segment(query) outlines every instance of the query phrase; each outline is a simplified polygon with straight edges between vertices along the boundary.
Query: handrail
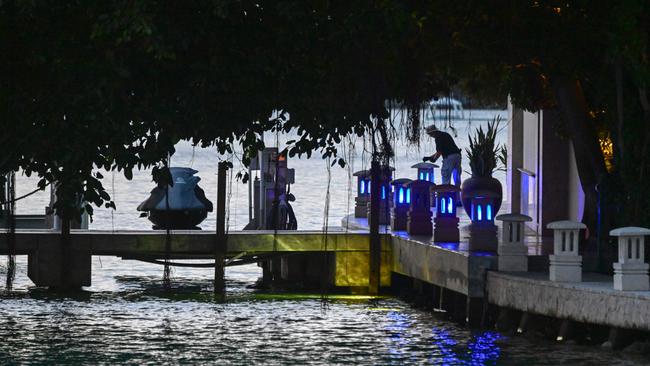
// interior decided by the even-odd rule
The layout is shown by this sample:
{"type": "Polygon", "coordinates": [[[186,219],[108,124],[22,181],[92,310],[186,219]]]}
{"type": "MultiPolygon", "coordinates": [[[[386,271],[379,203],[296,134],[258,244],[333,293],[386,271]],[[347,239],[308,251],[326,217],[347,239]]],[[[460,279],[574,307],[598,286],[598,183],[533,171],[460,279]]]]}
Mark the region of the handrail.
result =
{"type": "Polygon", "coordinates": [[[536,177],[536,174],[533,172],[529,170],[522,168],[517,168],[517,170],[521,173],[534,178],[536,177]]]}

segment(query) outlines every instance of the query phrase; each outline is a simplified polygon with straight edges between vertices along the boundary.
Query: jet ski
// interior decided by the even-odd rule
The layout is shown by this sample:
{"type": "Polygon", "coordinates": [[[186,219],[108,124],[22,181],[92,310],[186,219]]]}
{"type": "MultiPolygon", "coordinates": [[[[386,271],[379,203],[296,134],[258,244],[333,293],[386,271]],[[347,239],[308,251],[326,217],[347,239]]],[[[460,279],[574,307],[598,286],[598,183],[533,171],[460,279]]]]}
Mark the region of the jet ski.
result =
{"type": "Polygon", "coordinates": [[[173,186],[165,186],[159,185],[151,191],[150,196],[137,207],[138,211],[145,212],[149,220],[154,224],[153,228],[162,230],[167,229],[198,229],[197,225],[201,223],[206,218],[208,213],[213,211],[213,205],[211,201],[206,198],[205,193],[198,185],[200,178],[193,175],[199,172],[191,168],[179,167],[171,167],[170,171],[172,178],[173,186]]]}

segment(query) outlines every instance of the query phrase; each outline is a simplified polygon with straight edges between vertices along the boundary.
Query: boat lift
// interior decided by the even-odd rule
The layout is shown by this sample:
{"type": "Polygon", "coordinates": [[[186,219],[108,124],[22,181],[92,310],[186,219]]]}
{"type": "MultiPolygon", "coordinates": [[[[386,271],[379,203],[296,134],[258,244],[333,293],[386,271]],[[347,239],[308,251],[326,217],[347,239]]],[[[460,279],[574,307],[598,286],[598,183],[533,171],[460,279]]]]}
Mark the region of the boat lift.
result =
{"type": "Polygon", "coordinates": [[[249,180],[248,184],[249,192],[249,223],[245,226],[244,230],[263,230],[267,228],[267,218],[275,200],[288,194],[289,186],[295,182],[295,170],[288,168],[286,154],[279,154],[278,148],[272,147],[263,150],[259,152],[256,158],[252,160],[249,169],[249,180]],[[256,172],[254,180],[252,179],[254,171],[256,172]]]}

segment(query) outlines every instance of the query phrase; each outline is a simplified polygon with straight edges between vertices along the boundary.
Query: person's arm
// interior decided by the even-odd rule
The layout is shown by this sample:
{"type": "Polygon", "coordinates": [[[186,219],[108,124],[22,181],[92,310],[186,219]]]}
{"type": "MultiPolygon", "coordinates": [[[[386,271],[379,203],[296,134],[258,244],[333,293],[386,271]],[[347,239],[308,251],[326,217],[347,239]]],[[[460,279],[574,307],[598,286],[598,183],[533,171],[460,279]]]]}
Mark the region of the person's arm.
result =
{"type": "Polygon", "coordinates": [[[437,152],[432,155],[427,157],[425,157],[424,156],[423,161],[431,161],[432,163],[436,161],[440,157],[441,153],[439,152],[437,152]]]}

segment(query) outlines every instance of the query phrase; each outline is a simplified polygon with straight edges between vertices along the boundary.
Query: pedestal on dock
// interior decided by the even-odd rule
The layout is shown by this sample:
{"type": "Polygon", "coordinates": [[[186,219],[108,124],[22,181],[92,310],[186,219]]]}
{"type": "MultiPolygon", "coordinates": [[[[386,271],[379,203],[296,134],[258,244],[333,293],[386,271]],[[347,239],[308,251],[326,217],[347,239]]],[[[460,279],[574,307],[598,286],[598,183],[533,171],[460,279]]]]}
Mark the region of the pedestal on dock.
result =
{"type": "Polygon", "coordinates": [[[367,218],[367,206],[370,201],[370,170],[363,170],[354,173],[353,175],[357,178],[357,195],[355,198],[355,218],[367,218]]]}
{"type": "MultiPolygon", "coordinates": [[[[379,225],[386,225],[390,224],[391,214],[391,209],[393,198],[391,188],[392,172],[394,168],[387,166],[379,166],[380,175],[379,176],[379,216],[378,214],[379,225]]],[[[367,204],[367,211],[366,216],[369,221],[369,226],[371,226],[372,215],[370,214],[371,210],[370,199],[367,204]]]]}
{"type": "Polygon", "coordinates": [[[396,206],[391,209],[391,231],[395,232],[396,231],[404,231],[407,229],[408,211],[408,207],[403,206],[399,207],[396,206]]]}
{"type": "Polygon", "coordinates": [[[614,273],[613,286],[615,290],[628,291],[646,291],[650,290],[650,280],[648,274],[648,270],[650,265],[644,262],[644,256],[645,236],[650,235],[650,230],[646,228],[636,227],[625,227],[616,229],[611,231],[610,235],[618,237],[618,262],[613,263],[614,273]]]}
{"type": "MultiPolygon", "coordinates": [[[[379,225],[386,225],[390,224],[391,220],[391,216],[392,206],[388,200],[380,200],[379,207],[379,216],[378,214],[379,225]]],[[[367,217],[369,221],[373,218],[370,214],[370,201],[367,205],[367,217]]]]}
{"type": "Polygon", "coordinates": [[[524,238],[525,222],[532,221],[531,217],[519,214],[504,214],[496,217],[496,220],[502,221],[502,236],[498,246],[498,271],[528,272],[528,249],[524,242],[524,238]]]}
{"type": "Polygon", "coordinates": [[[458,226],[459,222],[457,215],[457,208],[458,196],[460,189],[453,185],[435,185],[430,188],[435,198],[436,216],[434,219],[434,241],[439,242],[460,242],[460,234],[458,226]]]}
{"type": "Polygon", "coordinates": [[[491,192],[487,191],[485,192],[477,192],[477,196],[471,198],[470,202],[471,222],[469,229],[469,235],[468,246],[470,251],[497,251],[497,246],[498,242],[497,235],[497,228],[494,222],[494,216],[496,213],[494,209],[497,197],[491,192]]]}
{"type": "Polygon", "coordinates": [[[400,178],[392,181],[391,184],[394,190],[393,197],[393,206],[391,210],[391,231],[405,231],[407,228],[407,218],[410,202],[410,192],[406,184],[410,183],[413,180],[406,178],[400,178]]]}
{"type": "Polygon", "coordinates": [[[582,258],[578,253],[579,231],[587,227],[580,222],[566,221],[558,221],[547,224],[547,228],[554,230],[554,254],[549,256],[550,265],[549,270],[549,280],[557,282],[582,282],[582,258]]]}
{"type": "Polygon", "coordinates": [[[410,190],[411,202],[407,218],[407,230],[410,235],[432,235],[433,231],[433,227],[431,219],[432,215],[430,205],[430,188],[434,184],[424,180],[416,180],[407,184],[407,186],[410,190]]]}
{"type": "MultiPolygon", "coordinates": [[[[421,162],[416,164],[410,167],[417,170],[417,180],[423,180],[428,181],[435,184],[435,168],[440,167],[436,164],[428,162],[421,162]]],[[[433,208],[437,203],[433,192],[431,193],[430,202],[433,208]]]]}

